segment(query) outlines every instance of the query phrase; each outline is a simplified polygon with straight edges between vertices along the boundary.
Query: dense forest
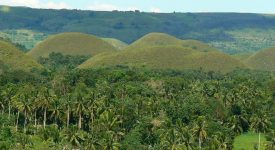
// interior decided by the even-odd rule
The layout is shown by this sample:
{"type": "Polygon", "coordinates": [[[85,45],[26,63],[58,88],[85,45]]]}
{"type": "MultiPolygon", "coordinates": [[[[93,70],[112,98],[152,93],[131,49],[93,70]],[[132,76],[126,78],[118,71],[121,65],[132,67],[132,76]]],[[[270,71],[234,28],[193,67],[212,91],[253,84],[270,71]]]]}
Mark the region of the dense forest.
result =
{"type": "MultiPolygon", "coordinates": [[[[273,72],[245,70],[236,70],[226,74],[189,70],[182,71],[166,70],[155,70],[144,68],[131,68],[124,66],[86,70],[71,69],[88,59],[80,56],[65,56],[53,52],[47,59],[41,57],[38,61],[47,68],[43,71],[34,70],[30,73],[19,71],[4,70],[0,76],[0,113],[0,149],[31,149],[35,150],[42,149],[88,149],[104,149],[108,150],[117,149],[152,149],[187,150],[197,149],[214,150],[232,150],[235,137],[246,132],[253,132],[258,134],[259,138],[266,138],[267,142],[262,148],[273,150],[275,146],[275,80],[273,72]]],[[[254,144],[255,149],[260,145],[254,144]]]]}

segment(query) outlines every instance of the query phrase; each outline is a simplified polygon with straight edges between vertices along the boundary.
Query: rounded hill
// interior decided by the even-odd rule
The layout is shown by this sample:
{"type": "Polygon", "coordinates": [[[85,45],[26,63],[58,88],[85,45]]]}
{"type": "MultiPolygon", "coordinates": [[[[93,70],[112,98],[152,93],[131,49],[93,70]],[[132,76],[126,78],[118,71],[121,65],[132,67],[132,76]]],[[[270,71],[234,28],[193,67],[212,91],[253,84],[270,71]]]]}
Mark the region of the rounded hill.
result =
{"type": "Polygon", "coordinates": [[[271,48],[265,49],[260,51],[253,55],[249,57],[246,61],[247,66],[248,66],[253,69],[260,70],[271,71],[275,71],[275,47],[273,47],[271,48]]]}
{"type": "Polygon", "coordinates": [[[159,46],[177,46],[185,48],[189,48],[193,49],[197,51],[216,51],[218,50],[214,48],[209,46],[206,44],[199,41],[193,40],[182,40],[168,34],[162,33],[149,33],[133,43],[126,48],[126,50],[135,50],[142,49],[150,47],[159,46]]]}
{"type": "Polygon", "coordinates": [[[117,49],[107,42],[95,36],[81,33],[62,33],[55,35],[51,36],[45,40],[40,43],[34,48],[29,52],[27,54],[37,59],[37,58],[42,57],[48,57],[49,54],[53,52],[65,54],[63,55],[74,55],[93,56],[103,52],[110,52],[117,51],[115,50],[117,49]]]}
{"type": "Polygon", "coordinates": [[[124,65],[129,66],[141,67],[145,67],[157,69],[174,69],[178,70],[191,69],[202,69],[205,71],[219,71],[223,73],[231,71],[239,67],[244,67],[244,65],[238,60],[231,57],[231,56],[218,51],[211,51],[207,52],[194,50],[192,47],[185,47],[173,45],[166,46],[154,46],[137,50],[126,50],[118,52],[112,53],[106,53],[98,55],[90,59],[78,67],[83,69],[88,68],[92,68],[108,66],[124,65]]]}
{"type": "Polygon", "coordinates": [[[11,70],[20,70],[29,71],[34,68],[38,69],[42,69],[43,67],[39,64],[32,58],[30,56],[26,56],[25,53],[24,53],[16,48],[16,47],[9,43],[4,41],[0,41],[0,59],[2,66],[11,70]]]}

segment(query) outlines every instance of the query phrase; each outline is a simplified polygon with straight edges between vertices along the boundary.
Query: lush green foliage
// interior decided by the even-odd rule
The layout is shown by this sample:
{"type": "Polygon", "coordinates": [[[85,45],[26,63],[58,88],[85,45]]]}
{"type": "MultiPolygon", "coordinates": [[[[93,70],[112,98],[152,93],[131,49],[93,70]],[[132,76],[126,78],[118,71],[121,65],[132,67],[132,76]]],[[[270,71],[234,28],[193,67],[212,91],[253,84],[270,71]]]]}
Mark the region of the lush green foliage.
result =
{"type": "Polygon", "coordinates": [[[50,53],[48,58],[40,57],[38,60],[38,62],[47,68],[53,71],[62,70],[70,70],[74,69],[79,65],[81,64],[89,58],[89,56],[79,56],[63,55],[60,53],[50,53]]]}
{"type": "Polygon", "coordinates": [[[1,91],[0,104],[1,119],[0,123],[0,145],[1,149],[96,149],[169,149],[173,150],[180,149],[209,149],[213,150],[232,149],[235,137],[247,131],[266,133],[269,146],[272,146],[273,133],[275,120],[274,74],[270,72],[258,72],[246,70],[239,70],[223,75],[212,72],[192,71],[164,71],[119,67],[113,68],[86,70],[79,70],[51,72],[43,72],[39,74],[30,74],[22,72],[6,72],[0,76],[0,87],[1,91]]]}

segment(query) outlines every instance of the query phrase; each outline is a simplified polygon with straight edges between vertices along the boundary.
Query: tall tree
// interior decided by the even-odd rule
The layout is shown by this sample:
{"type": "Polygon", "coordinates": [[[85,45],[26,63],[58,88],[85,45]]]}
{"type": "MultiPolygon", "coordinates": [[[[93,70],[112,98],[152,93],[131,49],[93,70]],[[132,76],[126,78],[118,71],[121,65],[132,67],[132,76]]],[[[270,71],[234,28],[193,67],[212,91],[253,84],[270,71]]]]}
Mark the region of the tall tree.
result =
{"type": "Polygon", "coordinates": [[[199,116],[196,121],[194,125],[193,132],[196,137],[198,137],[199,147],[199,149],[202,149],[202,146],[203,140],[207,138],[206,125],[206,120],[204,116],[199,116]]]}
{"type": "Polygon", "coordinates": [[[251,127],[257,134],[258,132],[258,150],[260,150],[261,142],[261,133],[266,133],[264,132],[268,131],[269,127],[271,124],[270,120],[267,115],[263,112],[260,112],[260,113],[253,115],[251,119],[251,127]]]}

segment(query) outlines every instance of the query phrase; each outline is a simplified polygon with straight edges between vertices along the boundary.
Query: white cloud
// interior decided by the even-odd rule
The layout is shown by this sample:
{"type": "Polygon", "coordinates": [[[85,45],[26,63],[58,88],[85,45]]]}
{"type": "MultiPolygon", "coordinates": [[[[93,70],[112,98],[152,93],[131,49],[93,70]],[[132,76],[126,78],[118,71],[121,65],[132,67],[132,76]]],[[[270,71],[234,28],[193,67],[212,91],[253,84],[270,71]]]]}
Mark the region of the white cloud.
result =
{"type": "Polygon", "coordinates": [[[161,9],[159,8],[151,8],[150,11],[156,13],[160,13],[161,11],[161,9]]]}
{"type": "Polygon", "coordinates": [[[104,3],[95,2],[95,3],[90,4],[87,8],[88,10],[103,11],[111,11],[115,10],[124,11],[129,11],[140,10],[136,7],[132,6],[130,6],[126,8],[122,8],[118,6],[112,4],[104,3]]]}
{"type": "Polygon", "coordinates": [[[56,9],[71,8],[67,3],[63,2],[55,2],[51,1],[47,2],[43,2],[39,0],[0,0],[0,5],[18,6],[26,6],[34,8],[49,8],[56,9]]]}
{"type": "Polygon", "coordinates": [[[53,2],[49,2],[45,4],[45,8],[60,9],[62,9],[67,8],[67,9],[71,8],[67,3],[63,2],[56,2],[58,3],[53,2]]]}

